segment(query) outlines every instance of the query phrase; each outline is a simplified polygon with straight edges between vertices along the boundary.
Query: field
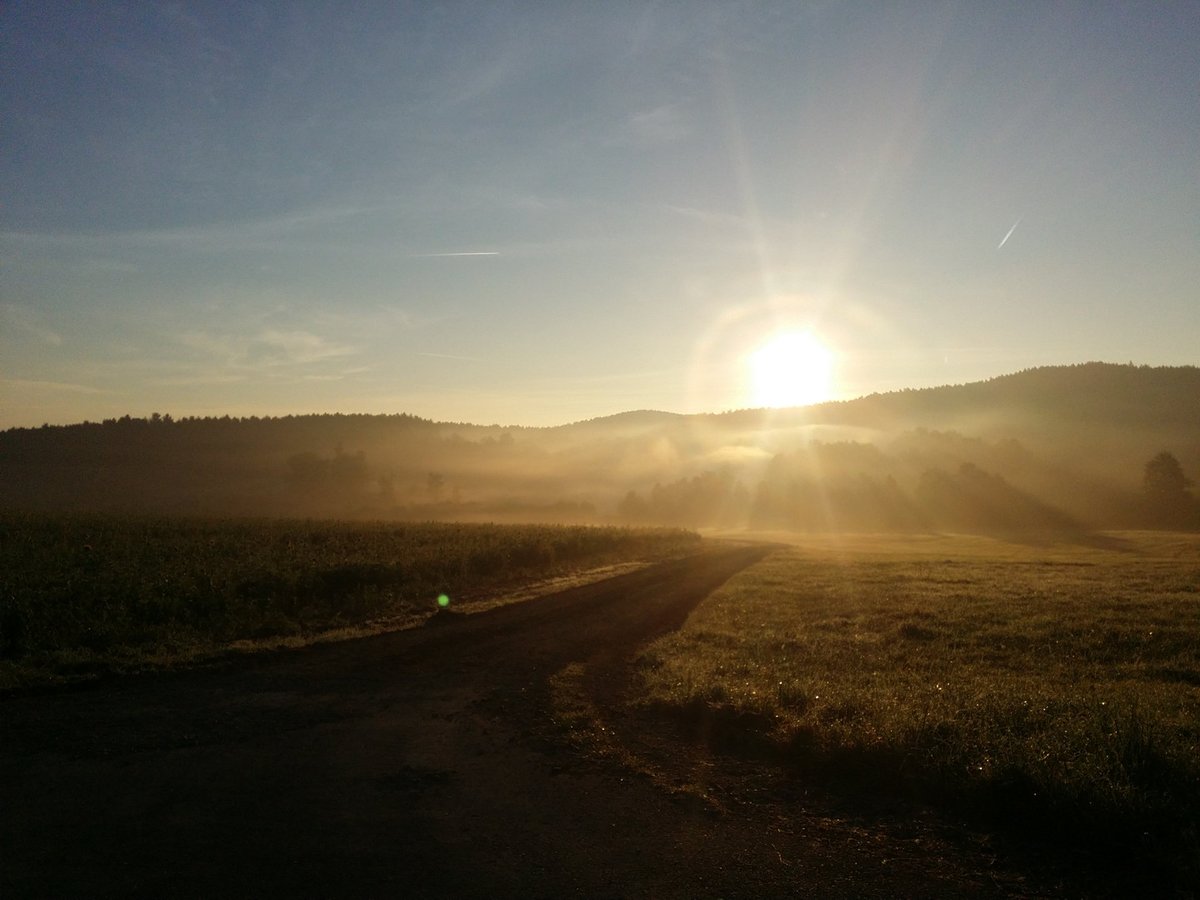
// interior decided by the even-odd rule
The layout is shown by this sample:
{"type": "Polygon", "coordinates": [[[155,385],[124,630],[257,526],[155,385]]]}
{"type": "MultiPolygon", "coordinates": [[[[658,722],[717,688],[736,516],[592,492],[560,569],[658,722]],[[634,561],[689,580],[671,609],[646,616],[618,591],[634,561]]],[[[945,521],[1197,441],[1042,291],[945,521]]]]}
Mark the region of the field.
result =
{"type": "Polygon", "coordinates": [[[639,703],[671,717],[719,749],[763,754],[846,790],[912,794],[999,826],[1089,854],[1115,852],[1167,878],[1197,883],[1200,837],[1200,536],[1130,533],[1110,536],[1090,547],[1016,545],[982,538],[789,538],[794,545],[737,576],[695,610],[683,628],[646,649],[639,660],[645,688],[639,703]]]}
{"type": "Polygon", "coordinates": [[[698,536],[681,530],[574,527],[164,519],[105,516],[40,516],[0,515],[0,689],[197,658],[240,643],[299,643],[333,631],[416,622],[434,612],[442,594],[453,609],[469,608],[503,590],[554,575],[628,560],[660,558],[697,545],[698,536]]]}
{"type": "MultiPolygon", "coordinates": [[[[1106,534],[1085,545],[1032,545],[968,536],[759,536],[788,544],[737,575],[695,607],[682,628],[643,647],[634,664],[634,711],[677,726],[686,738],[731,759],[753,758],[795,783],[847,799],[858,809],[866,797],[934,807],[1002,839],[1009,836],[1074,870],[1093,870],[1160,893],[1188,893],[1200,883],[1200,535],[1131,532],[1106,534]]],[[[699,537],[686,531],[606,528],[0,515],[0,690],[187,661],[242,646],[267,647],[393,628],[431,616],[444,594],[452,609],[479,607],[532,581],[637,559],[660,559],[699,549],[699,537]]]]}

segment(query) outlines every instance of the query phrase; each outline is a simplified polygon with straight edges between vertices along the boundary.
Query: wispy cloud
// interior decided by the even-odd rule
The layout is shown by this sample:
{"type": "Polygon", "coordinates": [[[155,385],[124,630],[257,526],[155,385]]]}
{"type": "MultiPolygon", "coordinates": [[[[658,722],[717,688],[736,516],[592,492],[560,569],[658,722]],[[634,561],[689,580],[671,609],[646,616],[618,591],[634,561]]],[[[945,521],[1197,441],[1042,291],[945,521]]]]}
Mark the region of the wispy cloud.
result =
{"type": "Polygon", "coordinates": [[[418,356],[459,361],[478,362],[484,361],[477,357],[464,356],[432,352],[419,352],[418,356]]]}
{"type": "Polygon", "coordinates": [[[631,116],[626,123],[624,141],[635,146],[654,146],[678,142],[691,134],[691,127],[678,105],[667,104],[639,112],[631,116]]]}
{"type": "Polygon", "coordinates": [[[349,346],[332,342],[320,336],[304,331],[291,331],[265,330],[250,346],[251,353],[261,359],[284,364],[305,364],[353,354],[355,350],[349,346]]]}
{"type": "Polygon", "coordinates": [[[49,392],[94,395],[112,393],[106,390],[83,384],[31,379],[0,379],[0,385],[7,389],[14,389],[24,391],[45,391],[49,392]]]}
{"type": "Polygon", "coordinates": [[[732,228],[740,230],[749,230],[750,222],[745,216],[729,213],[713,211],[675,205],[663,205],[658,208],[670,213],[708,225],[732,228]]]}
{"type": "Polygon", "coordinates": [[[0,320],[5,330],[31,338],[42,344],[56,347],[63,345],[63,338],[59,333],[43,324],[38,313],[26,307],[6,303],[0,305],[0,320]]]}
{"type": "Polygon", "coordinates": [[[250,379],[246,374],[224,373],[211,373],[195,375],[171,376],[145,380],[161,387],[201,387],[223,385],[245,382],[250,379]]]}
{"type": "Polygon", "coordinates": [[[104,258],[82,259],[80,263],[82,268],[100,272],[119,274],[138,274],[141,270],[140,266],[133,263],[116,259],[104,258]]]}
{"type": "Polygon", "coordinates": [[[176,336],[179,343],[229,368],[259,370],[308,365],[350,356],[357,352],[356,348],[330,340],[307,331],[295,330],[265,329],[253,335],[217,334],[201,331],[190,331],[176,336]]]}
{"type": "Polygon", "coordinates": [[[499,251],[448,251],[444,252],[437,252],[419,253],[409,254],[414,258],[443,258],[466,257],[494,257],[502,255],[499,251]]]}
{"type": "Polygon", "coordinates": [[[334,205],[300,210],[250,220],[218,222],[200,225],[104,232],[68,232],[8,231],[0,232],[0,239],[17,247],[35,245],[90,250],[106,247],[168,247],[177,246],[189,248],[222,249],[277,242],[313,230],[319,231],[357,219],[394,211],[395,207],[386,205],[334,205]]]}

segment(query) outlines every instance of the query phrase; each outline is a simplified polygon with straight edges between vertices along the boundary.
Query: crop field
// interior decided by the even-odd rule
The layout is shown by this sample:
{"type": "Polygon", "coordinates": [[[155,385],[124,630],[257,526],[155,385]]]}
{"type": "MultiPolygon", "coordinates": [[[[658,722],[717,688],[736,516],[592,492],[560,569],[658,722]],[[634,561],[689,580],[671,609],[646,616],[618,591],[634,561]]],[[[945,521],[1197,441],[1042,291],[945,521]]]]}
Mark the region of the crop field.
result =
{"type": "Polygon", "coordinates": [[[1200,873],[1200,536],[1147,533],[1110,534],[1089,547],[1035,547],[971,537],[820,537],[787,539],[795,544],[735,577],[696,609],[682,629],[646,648],[639,661],[645,689],[638,703],[670,717],[720,751],[762,755],[812,782],[848,792],[887,792],[935,803],[1002,833],[1020,833],[1063,857],[1092,859],[1159,881],[1162,890],[1197,890],[1200,873]]]}
{"type": "Polygon", "coordinates": [[[621,561],[658,558],[695,546],[700,539],[693,533],[671,529],[292,521],[161,519],[106,516],[68,516],[0,514],[0,688],[184,660],[215,652],[237,642],[295,640],[375,622],[418,619],[436,610],[439,596],[457,610],[493,596],[496,590],[561,573],[621,561]]]}

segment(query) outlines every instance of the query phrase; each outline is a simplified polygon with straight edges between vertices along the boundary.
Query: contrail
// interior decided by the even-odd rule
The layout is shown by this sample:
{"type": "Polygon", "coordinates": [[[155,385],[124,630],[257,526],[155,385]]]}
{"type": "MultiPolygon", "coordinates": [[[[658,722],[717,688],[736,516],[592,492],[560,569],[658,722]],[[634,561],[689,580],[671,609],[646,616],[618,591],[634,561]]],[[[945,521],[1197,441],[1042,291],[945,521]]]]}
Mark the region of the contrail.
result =
{"type": "Polygon", "coordinates": [[[1008,231],[997,247],[998,250],[1004,246],[1012,235],[1024,217],[1020,216],[1008,231]]]}
{"type": "Polygon", "coordinates": [[[488,257],[501,255],[499,251],[460,251],[456,252],[438,252],[418,254],[412,254],[412,256],[422,258],[472,257],[488,257]]]}

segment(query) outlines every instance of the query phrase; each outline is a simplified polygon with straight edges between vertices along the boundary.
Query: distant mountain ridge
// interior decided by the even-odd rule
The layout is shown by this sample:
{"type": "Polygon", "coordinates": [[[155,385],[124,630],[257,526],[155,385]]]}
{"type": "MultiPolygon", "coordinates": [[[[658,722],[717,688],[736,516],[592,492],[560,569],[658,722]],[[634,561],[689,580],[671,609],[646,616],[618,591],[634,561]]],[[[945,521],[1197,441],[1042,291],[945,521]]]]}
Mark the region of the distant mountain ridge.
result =
{"type": "Polygon", "coordinates": [[[1023,408],[1079,420],[1114,422],[1119,421],[1200,422],[1200,368],[1194,366],[1156,367],[1091,362],[1076,365],[1039,367],[966,384],[871,395],[847,403],[867,406],[884,401],[899,405],[919,408],[923,403],[929,406],[1023,408]]]}
{"type": "Polygon", "coordinates": [[[1194,366],[1156,367],[1092,362],[1074,365],[1039,367],[971,383],[877,393],[857,398],[786,409],[749,409],[689,415],[643,411],[558,426],[557,433],[603,432],[605,423],[619,424],[623,430],[676,432],[691,429],[711,429],[723,432],[774,431],[785,429],[852,429],[879,432],[897,432],[914,429],[948,430],[991,439],[1013,438],[1044,447],[1057,447],[1063,456],[1074,456],[1083,449],[1115,444],[1113,452],[1121,458],[1145,452],[1152,443],[1177,448],[1176,452],[1192,455],[1200,465],[1200,368],[1194,366]]]}
{"type": "Polygon", "coordinates": [[[847,422],[885,413],[891,420],[909,415],[952,414],[998,409],[1021,409],[1064,416],[1069,419],[1115,423],[1126,421],[1188,424],[1200,422],[1200,366],[1153,367],[1144,365],[1089,362],[1081,364],[1037,367],[974,382],[875,393],[851,399],[780,409],[746,408],[720,413],[683,414],[648,410],[632,411],[555,426],[561,429],[610,423],[663,424],[698,418],[718,422],[733,421],[740,425],[760,419],[847,422]]]}
{"type": "MultiPolygon", "coordinates": [[[[637,427],[674,424],[689,420],[745,423],[759,419],[846,422],[883,413],[893,418],[905,415],[1020,408],[1074,419],[1112,423],[1126,421],[1193,424],[1200,420],[1200,366],[1160,366],[1088,362],[1077,364],[1036,367],[973,382],[903,389],[791,408],[744,408],[718,413],[682,413],[647,409],[631,410],[552,426],[490,425],[429,419],[405,413],[317,413],[281,416],[219,417],[189,417],[183,421],[220,422],[350,422],[373,421],[403,424],[414,428],[540,431],[599,428],[610,425],[637,427]]],[[[0,433],[34,430],[30,428],[9,428],[0,433]]],[[[48,427],[71,428],[84,424],[48,427]]]]}
{"type": "Polygon", "coordinates": [[[805,407],[692,414],[639,410],[544,428],[438,422],[409,415],[324,414],[307,416],[173,419],[167,415],[0,432],[0,510],[116,510],[165,513],[511,520],[660,521],[676,524],[726,524],[760,513],[797,527],[932,527],[931,508],[950,522],[1019,521],[1012,509],[1046,524],[1076,519],[1113,526],[1135,520],[1144,463],[1163,451],[1177,458],[1187,479],[1200,480],[1200,368],[1089,364],[1037,368],[967,384],[906,390],[805,407]],[[805,512],[840,496],[841,515],[819,521],[805,512]]]}

